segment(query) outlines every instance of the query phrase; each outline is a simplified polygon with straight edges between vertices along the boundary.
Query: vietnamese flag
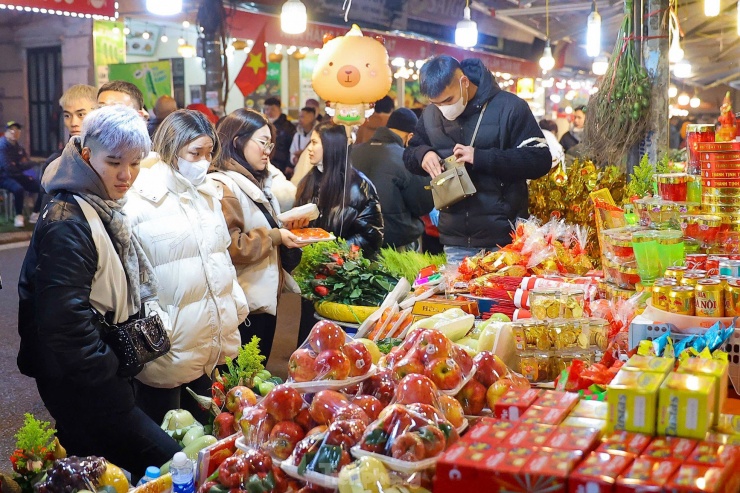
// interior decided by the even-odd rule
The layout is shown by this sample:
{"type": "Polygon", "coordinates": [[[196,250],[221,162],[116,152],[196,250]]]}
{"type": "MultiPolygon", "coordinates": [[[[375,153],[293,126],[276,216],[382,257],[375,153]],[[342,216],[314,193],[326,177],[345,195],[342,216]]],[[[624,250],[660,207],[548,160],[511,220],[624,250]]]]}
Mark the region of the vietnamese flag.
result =
{"type": "Polygon", "coordinates": [[[249,53],[245,62],[234,82],[245,97],[255,91],[259,86],[265,82],[267,74],[267,63],[265,43],[265,29],[263,28],[257,38],[249,53]]]}

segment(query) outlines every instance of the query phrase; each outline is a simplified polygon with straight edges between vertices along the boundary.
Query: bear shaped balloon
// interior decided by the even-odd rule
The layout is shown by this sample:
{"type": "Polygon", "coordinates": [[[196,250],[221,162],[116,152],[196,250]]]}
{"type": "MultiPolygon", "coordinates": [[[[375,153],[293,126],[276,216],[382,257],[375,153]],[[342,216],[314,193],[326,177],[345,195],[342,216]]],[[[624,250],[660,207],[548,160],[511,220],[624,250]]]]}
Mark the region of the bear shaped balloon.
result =
{"type": "Polygon", "coordinates": [[[327,114],[332,115],[335,123],[349,126],[362,124],[373,112],[373,103],[387,95],[392,83],[392,77],[387,51],[381,42],[374,38],[364,36],[358,25],[354,25],[347,34],[327,41],[320,52],[312,77],[313,88],[320,97],[327,101],[326,106],[327,114]]]}

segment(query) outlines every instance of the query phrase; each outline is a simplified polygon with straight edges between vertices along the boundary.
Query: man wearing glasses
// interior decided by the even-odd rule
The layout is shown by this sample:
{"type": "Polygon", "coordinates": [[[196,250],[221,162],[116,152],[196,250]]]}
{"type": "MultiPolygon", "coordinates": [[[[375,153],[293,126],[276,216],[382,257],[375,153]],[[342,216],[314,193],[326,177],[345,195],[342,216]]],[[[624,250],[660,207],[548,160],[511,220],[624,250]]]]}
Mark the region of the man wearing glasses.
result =
{"type": "MultiPolygon", "coordinates": [[[[26,192],[39,194],[39,183],[33,178],[24,174],[24,171],[34,166],[27,153],[19,141],[21,136],[22,125],[14,121],[8,121],[5,127],[5,134],[0,139],[0,189],[4,189],[13,194],[16,215],[14,221],[14,227],[21,228],[25,226],[25,219],[23,215],[24,200],[26,192]]],[[[33,224],[38,220],[41,200],[37,200],[32,213],[29,218],[29,222],[33,224]]]]}

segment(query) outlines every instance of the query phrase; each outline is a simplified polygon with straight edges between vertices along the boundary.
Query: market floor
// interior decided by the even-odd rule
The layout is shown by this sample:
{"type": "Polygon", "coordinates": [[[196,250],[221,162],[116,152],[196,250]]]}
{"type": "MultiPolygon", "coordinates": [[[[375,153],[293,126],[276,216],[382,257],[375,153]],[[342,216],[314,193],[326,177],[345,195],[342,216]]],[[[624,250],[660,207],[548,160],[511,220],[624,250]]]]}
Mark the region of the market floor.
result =
{"type": "MultiPolygon", "coordinates": [[[[27,243],[0,245],[0,274],[2,278],[2,288],[0,292],[0,365],[0,416],[0,472],[11,472],[9,458],[14,449],[15,441],[14,434],[22,424],[24,413],[30,412],[40,419],[52,420],[40,399],[33,380],[20,374],[17,368],[16,359],[19,343],[17,328],[17,316],[18,302],[17,285],[20,269],[27,247],[27,243]]],[[[281,299],[276,337],[267,367],[273,374],[285,378],[287,373],[288,359],[295,348],[300,314],[300,298],[295,295],[288,295],[281,299]]]]}

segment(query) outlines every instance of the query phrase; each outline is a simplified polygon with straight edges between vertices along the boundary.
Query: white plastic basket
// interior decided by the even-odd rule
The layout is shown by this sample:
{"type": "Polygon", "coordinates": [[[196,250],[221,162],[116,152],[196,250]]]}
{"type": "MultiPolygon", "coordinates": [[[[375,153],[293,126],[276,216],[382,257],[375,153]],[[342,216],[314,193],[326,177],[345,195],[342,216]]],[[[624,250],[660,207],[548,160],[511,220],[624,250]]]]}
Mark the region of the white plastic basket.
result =
{"type": "MultiPolygon", "coordinates": [[[[684,329],[679,332],[676,327],[669,323],[652,323],[649,319],[645,318],[642,315],[635,318],[630,326],[629,333],[629,340],[630,348],[634,348],[643,340],[653,340],[670,330],[672,339],[676,342],[692,334],[702,334],[707,330],[701,328],[693,329],[684,329]]],[[[736,329],[727,342],[723,350],[728,353],[729,369],[729,376],[734,388],[737,393],[740,393],[740,329],[736,329]]]]}

